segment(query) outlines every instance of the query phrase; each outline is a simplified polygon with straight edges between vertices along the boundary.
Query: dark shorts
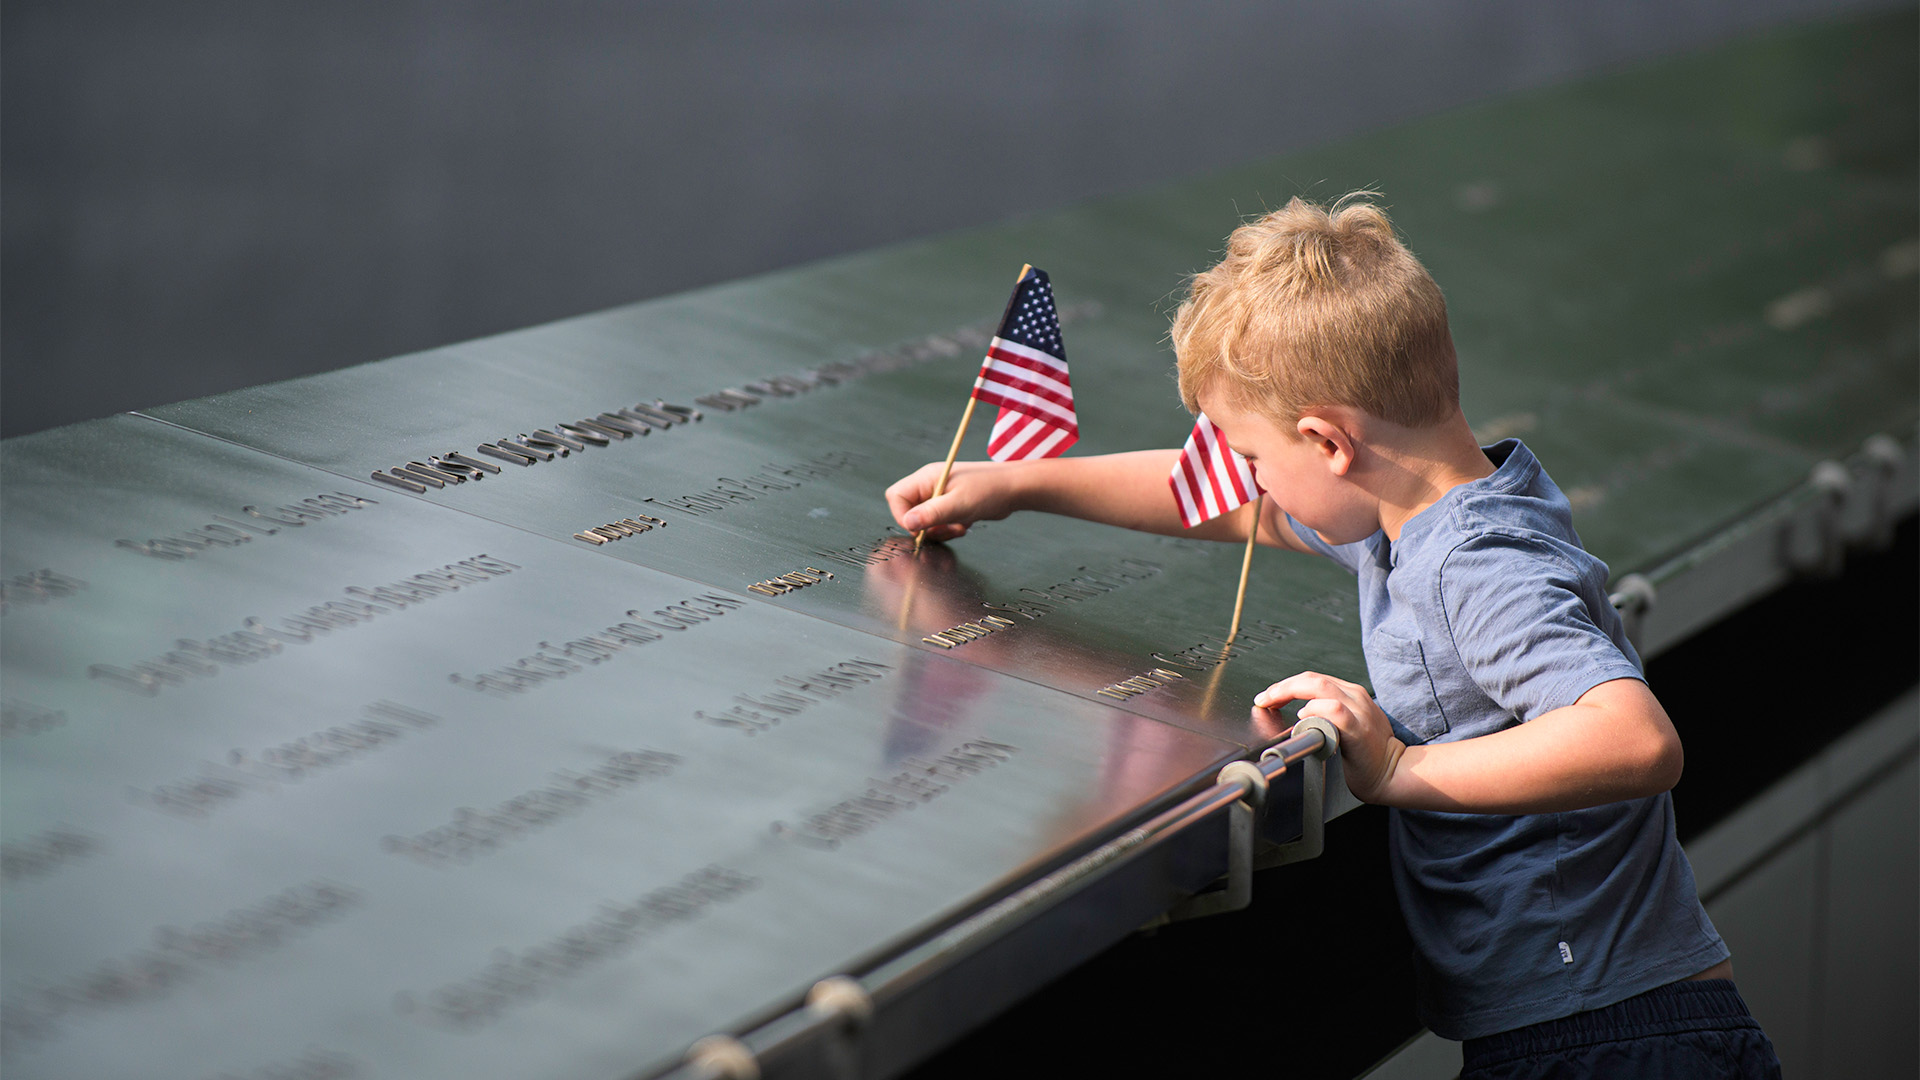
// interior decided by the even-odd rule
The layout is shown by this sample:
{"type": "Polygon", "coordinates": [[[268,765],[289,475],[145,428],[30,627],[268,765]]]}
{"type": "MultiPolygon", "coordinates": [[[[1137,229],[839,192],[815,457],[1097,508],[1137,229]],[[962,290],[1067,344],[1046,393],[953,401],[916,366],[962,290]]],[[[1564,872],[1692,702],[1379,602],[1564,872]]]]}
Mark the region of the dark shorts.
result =
{"type": "Polygon", "coordinates": [[[1677,982],[1602,1008],[1464,1042],[1462,1080],[1566,1080],[1621,1077],[1636,1080],[1693,1080],[1697,1078],[1779,1079],[1782,1073],[1772,1045],[1729,979],[1677,982]]]}

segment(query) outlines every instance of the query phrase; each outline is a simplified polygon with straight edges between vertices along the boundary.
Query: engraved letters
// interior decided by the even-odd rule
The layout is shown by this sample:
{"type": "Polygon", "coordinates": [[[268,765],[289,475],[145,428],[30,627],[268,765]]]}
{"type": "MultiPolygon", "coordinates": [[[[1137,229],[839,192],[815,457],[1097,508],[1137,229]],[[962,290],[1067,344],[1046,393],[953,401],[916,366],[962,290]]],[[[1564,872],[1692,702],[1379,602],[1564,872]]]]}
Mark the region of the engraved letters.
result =
{"type": "Polygon", "coordinates": [[[1353,597],[1334,593],[1329,593],[1299,602],[1301,607],[1336,622],[1346,622],[1344,612],[1352,608],[1354,601],[1353,597]]]}
{"type": "Polygon", "coordinates": [[[647,498],[647,502],[696,517],[724,510],[736,503],[753,501],[761,495],[797,488],[807,480],[824,478],[866,460],[868,455],[853,451],[834,451],[814,458],[785,463],[769,463],[761,471],[738,478],[721,477],[713,487],[675,497],[647,498]]]}
{"type": "Polygon", "coordinates": [[[60,826],[23,840],[0,844],[0,882],[10,883],[50,873],[64,863],[96,853],[100,845],[96,838],[64,826],[60,826]]]}
{"type": "Polygon", "coordinates": [[[377,588],[346,587],[346,594],[365,598],[326,602],[270,624],[256,617],[246,618],[240,630],[206,640],[178,639],[175,648],[158,657],[123,668],[108,664],[91,664],[86,671],[90,678],[102,679],[131,692],[152,696],[167,686],[183,684],[189,676],[205,677],[217,674],[220,666],[250,663],[279,653],[286,643],[310,643],[315,633],[329,633],[458,589],[464,584],[483,582],[519,569],[518,565],[483,554],[377,588]]]}
{"type": "Polygon", "coordinates": [[[1146,580],[1161,573],[1163,569],[1160,565],[1142,560],[1128,558],[1098,567],[1081,566],[1075,576],[1042,588],[1024,587],[1018,590],[1020,597],[982,604],[986,609],[1032,620],[1042,617],[1064,603],[1076,603],[1117,590],[1133,582],[1146,580]]]}
{"type": "Polygon", "coordinates": [[[427,489],[426,484],[403,473],[376,471],[370,474],[371,478],[397,488],[417,494],[424,493],[427,489]]]}
{"type": "Polygon", "coordinates": [[[361,902],[357,890],[317,880],[184,930],[164,925],[155,931],[153,949],[104,964],[61,984],[34,986],[0,1012],[5,1044],[13,1045],[57,1036],[61,1022],[84,1012],[160,999],[194,976],[219,970],[282,945],[361,902]]]}
{"type": "Polygon", "coordinates": [[[1164,668],[1154,668],[1148,672],[1111,684],[1094,692],[1120,701],[1165,685],[1174,680],[1184,680],[1186,676],[1164,668]]]}
{"type": "Polygon", "coordinates": [[[812,553],[820,557],[856,567],[864,567],[888,561],[895,557],[912,551],[911,536],[881,536],[867,542],[842,549],[815,549],[812,553]]]}
{"type": "Polygon", "coordinates": [[[452,822],[411,837],[391,835],[381,840],[382,849],[428,865],[469,862],[474,856],[493,853],[503,845],[587,807],[593,801],[613,796],[643,781],[668,776],[682,759],[673,753],[644,749],[609,753],[601,764],[582,773],[569,770],[554,773],[545,787],[520,795],[483,813],[465,808],[457,809],[452,822]]]}
{"type": "Polygon", "coordinates": [[[87,582],[59,574],[49,569],[40,569],[0,582],[0,613],[4,613],[10,606],[18,604],[41,604],[72,595],[87,588],[87,582]]]}
{"type": "Polygon", "coordinates": [[[835,578],[832,573],[809,566],[800,571],[795,571],[749,585],[747,589],[764,595],[777,596],[835,578]]]}
{"type": "Polygon", "coordinates": [[[1183,667],[1194,670],[1207,670],[1226,662],[1236,650],[1242,651],[1277,642],[1296,633],[1294,629],[1256,619],[1243,626],[1239,634],[1232,640],[1216,637],[1203,637],[1202,642],[1172,653],[1157,651],[1150,654],[1151,658],[1172,667],[1183,667]]]}
{"type": "MultiPolygon", "coordinates": [[[[679,922],[695,919],[710,907],[753,890],[760,879],[714,864],[630,901],[604,903],[591,919],[546,942],[516,954],[505,952],[481,973],[440,987],[425,996],[432,1017],[458,1028],[473,1029],[494,1020],[511,1005],[537,998],[546,987],[602,960],[626,952],[649,935],[679,922]]],[[[396,1008],[406,1013],[414,1009],[413,995],[404,993],[396,997],[396,1008]]]]}
{"type": "Polygon", "coordinates": [[[747,606],[747,601],[719,594],[704,594],[646,613],[636,609],[627,611],[628,621],[603,628],[594,634],[557,645],[541,641],[536,652],[503,666],[475,675],[449,674],[452,684],[501,697],[522,693],[548,682],[564,678],[605,661],[624,649],[647,645],[662,639],[669,633],[682,631],[747,606]]]}
{"type": "Polygon", "coordinates": [[[11,738],[24,735],[32,735],[66,724],[66,714],[64,710],[49,710],[18,701],[7,700],[0,704],[0,738],[11,738]]]}
{"type": "Polygon", "coordinates": [[[772,824],[774,834],[808,847],[830,850],[873,828],[900,811],[925,803],[947,792],[954,783],[1009,760],[1018,747],[981,738],[964,743],[930,761],[909,757],[902,762],[907,768],[884,779],[872,780],[862,793],[808,816],[795,826],[779,820],[772,824]]]}
{"type": "Polygon", "coordinates": [[[574,538],[597,545],[647,532],[657,527],[665,528],[668,522],[663,519],[644,514],[625,518],[573,534],[574,538]]]}
{"type": "Polygon", "coordinates": [[[325,493],[263,512],[256,506],[242,507],[242,513],[256,522],[251,524],[215,515],[213,522],[175,535],[140,541],[121,539],[115,541],[116,547],[163,560],[186,560],[211,547],[235,547],[253,540],[256,535],[275,535],[283,528],[299,527],[376,504],[376,500],[340,493],[325,493]]]}
{"type": "Polygon", "coordinates": [[[1014,621],[998,616],[988,615],[975,622],[962,623],[921,638],[923,642],[947,649],[966,644],[996,632],[1018,625],[1014,621]]]}
{"type": "MultiPolygon", "coordinates": [[[[771,376],[695,397],[696,405],[721,412],[736,412],[771,398],[792,398],[823,386],[836,386],[864,375],[895,370],[917,363],[955,356],[968,349],[986,349],[994,325],[983,323],[842,361],[835,361],[798,373],[771,376]]],[[[701,408],[670,403],[656,397],[652,404],[638,403],[584,419],[535,431],[478,445],[475,452],[525,467],[627,438],[703,420],[701,408]]],[[[414,462],[370,474],[374,479],[416,494],[482,477],[480,470],[447,468],[464,462],[461,454],[449,454],[429,457],[430,465],[414,462]]],[[[1063,325],[1101,314],[1097,302],[1062,307],[1058,314],[1063,325]]],[[[702,507],[712,497],[706,492],[689,505],[702,507]]],[[[721,505],[703,510],[674,505],[691,513],[710,512],[721,505]]]]}
{"type": "Polygon", "coordinates": [[[893,669],[887,664],[856,657],[803,676],[784,676],[776,680],[781,688],[756,695],[737,694],[731,707],[713,712],[698,710],[692,715],[703,722],[755,735],[780,723],[782,719],[798,715],[815,705],[856,687],[878,680],[893,669]]]}
{"type": "Polygon", "coordinates": [[[206,765],[199,776],[145,790],[132,790],[135,799],[169,814],[196,819],[207,817],[211,810],[252,790],[272,787],[277,782],[298,782],[315,771],[342,763],[402,738],[410,731],[434,726],[440,717],[383,700],[363,707],[361,720],[327,729],[262,751],[256,759],[236,750],[226,766],[206,765]]]}

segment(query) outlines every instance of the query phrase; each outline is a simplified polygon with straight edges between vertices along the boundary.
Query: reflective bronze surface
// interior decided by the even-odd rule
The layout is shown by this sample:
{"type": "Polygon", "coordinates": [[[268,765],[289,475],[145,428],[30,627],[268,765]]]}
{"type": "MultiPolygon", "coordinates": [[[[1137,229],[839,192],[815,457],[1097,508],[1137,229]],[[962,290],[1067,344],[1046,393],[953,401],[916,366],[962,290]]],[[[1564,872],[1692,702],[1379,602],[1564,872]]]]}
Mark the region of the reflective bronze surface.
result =
{"type": "Polygon", "coordinates": [[[914,934],[1138,816],[1237,752],[1234,746],[760,602],[147,420],[127,416],[8,443],[3,572],[9,579],[45,568],[76,587],[43,603],[11,603],[1,621],[10,725],[0,776],[9,864],[4,925],[7,1073],[12,1076],[238,1076],[314,1053],[343,1054],[370,1075],[624,1075],[914,934]]]}

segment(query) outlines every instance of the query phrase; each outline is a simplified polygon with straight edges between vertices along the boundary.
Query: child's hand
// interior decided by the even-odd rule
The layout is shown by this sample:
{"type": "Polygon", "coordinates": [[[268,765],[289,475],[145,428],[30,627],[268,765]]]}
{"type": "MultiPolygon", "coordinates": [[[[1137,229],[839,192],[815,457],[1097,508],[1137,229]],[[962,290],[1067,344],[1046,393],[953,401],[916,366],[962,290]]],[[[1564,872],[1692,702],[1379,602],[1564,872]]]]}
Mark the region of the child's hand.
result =
{"type": "Polygon", "coordinates": [[[1292,701],[1305,700],[1298,714],[1302,717],[1321,717],[1332,723],[1340,734],[1340,749],[1347,784],[1354,796],[1368,803],[1389,803],[1388,789],[1407,746],[1393,735],[1387,717],[1364,687],[1315,672],[1304,672],[1271,685],[1254,697],[1255,706],[1275,710],[1292,701]]]}
{"type": "Polygon", "coordinates": [[[910,532],[926,531],[926,540],[945,541],[964,535],[973,521],[1004,519],[1015,507],[1014,498],[1017,488],[1010,475],[1019,463],[957,462],[940,497],[932,494],[944,463],[929,463],[887,488],[886,499],[898,526],[910,532]]]}

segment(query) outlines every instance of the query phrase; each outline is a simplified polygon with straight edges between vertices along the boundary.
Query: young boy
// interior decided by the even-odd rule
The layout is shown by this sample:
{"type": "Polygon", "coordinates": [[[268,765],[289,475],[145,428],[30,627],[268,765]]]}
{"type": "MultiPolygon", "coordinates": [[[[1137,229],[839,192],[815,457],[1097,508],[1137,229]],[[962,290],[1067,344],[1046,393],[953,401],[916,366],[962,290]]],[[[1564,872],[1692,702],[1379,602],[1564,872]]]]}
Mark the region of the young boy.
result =
{"type": "Polygon", "coordinates": [[[1358,576],[1364,653],[1374,690],[1310,671],[1271,684],[1252,704],[1271,710],[1294,701],[1339,727],[1346,780],[1357,798],[1390,807],[1390,854],[1399,901],[1416,946],[1420,1013],[1435,1033],[1465,1042],[1466,1077],[1777,1077],[1774,1051],[1732,985],[1729,952],[1707,918],[1675,833],[1669,791],[1681,775],[1682,746],[1608,600],[1606,566],[1581,548],[1565,497],[1517,440],[1480,448],[1458,405],[1456,361],[1441,290],[1361,192],[1324,209],[1298,200],[1233,232],[1222,262],[1196,277],[1171,329],[1185,406],[1205,413],[1251,463],[1268,494],[1256,524],[1243,512],[1183,530],[1167,481],[1177,450],[957,466],[943,495],[930,498],[940,466],[929,464],[886,492],[898,525],[940,541],[963,535],[969,523],[1031,508],[1159,533],[1244,542],[1251,526],[1261,543],[1330,558],[1358,576]]]}

